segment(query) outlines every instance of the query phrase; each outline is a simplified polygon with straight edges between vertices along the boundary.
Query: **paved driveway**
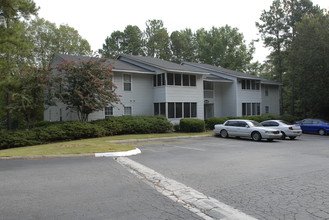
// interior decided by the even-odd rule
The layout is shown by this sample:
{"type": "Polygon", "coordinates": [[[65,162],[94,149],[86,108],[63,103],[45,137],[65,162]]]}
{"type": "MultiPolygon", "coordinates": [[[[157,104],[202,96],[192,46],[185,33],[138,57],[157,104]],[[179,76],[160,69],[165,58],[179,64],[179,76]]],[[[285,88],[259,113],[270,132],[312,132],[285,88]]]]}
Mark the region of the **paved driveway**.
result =
{"type": "Polygon", "coordinates": [[[269,142],[257,142],[242,139],[210,137],[175,140],[171,140],[164,142],[158,142],[139,143],[142,154],[131,158],[145,165],[172,179],[179,181],[199,191],[258,219],[329,219],[329,136],[309,135],[305,134],[295,140],[289,140],[269,142]]]}
{"type": "MultiPolygon", "coordinates": [[[[186,186],[190,192],[199,192],[203,195],[214,199],[216,204],[223,203],[238,210],[247,215],[260,219],[329,219],[329,136],[308,135],[304,134],[300,139],[269,142],[255,142],[248,140],[231,138],[205,137],[159,141],[137,142],[136,146],[140,147],[142,154],[129,158],[164,176],[186,186]]],[[[171,200],[162,193],[155,191],[156,187],[145,184],[145,178],[138,178],[118,163],[112,158],[71,158],[71,159],[25,160],[0,161],[0,219],[203,219],[218,219],[214,213],[209,212],[207,216],[198,215],[191,209],[185,209],[181,203],[171,200]]]]}

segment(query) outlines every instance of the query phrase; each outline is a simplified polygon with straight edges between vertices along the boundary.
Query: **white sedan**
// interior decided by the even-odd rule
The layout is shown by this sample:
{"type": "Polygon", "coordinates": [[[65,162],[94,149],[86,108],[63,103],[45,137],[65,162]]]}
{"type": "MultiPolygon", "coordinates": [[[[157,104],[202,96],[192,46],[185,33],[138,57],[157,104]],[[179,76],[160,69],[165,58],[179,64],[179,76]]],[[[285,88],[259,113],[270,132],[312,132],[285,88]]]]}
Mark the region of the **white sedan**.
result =
{"type": "Polygon", "coordinates": [[[292,125],[282,120],[267,120],[260,123],[265,127],[269,127],[273,128],[278,129],[280,130],[282,134],[282,138],[280,139],[286,139],[284,138],[288,137],[293,140],[294,139],[299,136],[302,135],[302,130],[300,126],[296,125],[292,125]]]}
{"type": "Polygon", "coordinates": [[[259,141],[262,139],[268,139],[266,140],[271,141],[274,139],[280,139],[282,135],[280,131],[278,129],[268,128],[267,128],[263,126],[259,123],[255,121],[251,120],[234,119],[232,120],[228,120],[223,124],[219,124],[215,125],[215,127],[214,132],[218,135],[225,138],[230,136],[239,137],[244,137],[251,138],[255,141],[259,141]]]}

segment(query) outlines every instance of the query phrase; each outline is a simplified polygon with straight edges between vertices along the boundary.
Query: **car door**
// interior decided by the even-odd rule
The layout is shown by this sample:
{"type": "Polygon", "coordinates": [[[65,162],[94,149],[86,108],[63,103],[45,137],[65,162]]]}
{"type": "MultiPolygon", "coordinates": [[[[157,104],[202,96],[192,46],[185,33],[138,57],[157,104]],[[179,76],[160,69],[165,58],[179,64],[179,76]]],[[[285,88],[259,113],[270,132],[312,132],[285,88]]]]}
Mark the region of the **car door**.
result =
{"type": "Polygon", "coordinates": [[[237,122],[235,121],[228,121],[228,123],[226,123],[225,128],[230,136],[236,136],[238,132],[237,122]]]}
{"type": "Polygon", "coordinates": [[[300,125],[301,129],[302,127],[303,132],[310,133],[312,132],[313,128],[312,129],[313,125],[313,121],[310,119],[305,119],[305,121],[304,119],[300,125]]]}
{"type": "Polygon", "coordinates": [[[251,130],[249,126],[247,126],[248,124],[244,121],[239,121],[238,124],[238,134],[240,134],[236,136],[245,137],[250,137],[251,133],[250,130],[251,130]]]}

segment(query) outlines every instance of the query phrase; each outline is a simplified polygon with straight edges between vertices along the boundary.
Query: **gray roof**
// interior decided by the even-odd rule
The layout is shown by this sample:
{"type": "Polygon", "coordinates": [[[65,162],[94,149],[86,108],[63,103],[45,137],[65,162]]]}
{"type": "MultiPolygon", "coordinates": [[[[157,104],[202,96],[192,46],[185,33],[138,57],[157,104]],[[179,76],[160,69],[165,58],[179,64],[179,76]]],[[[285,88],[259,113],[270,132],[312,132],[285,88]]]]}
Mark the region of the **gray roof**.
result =
{"type": "MultiPolygon", "coordinates": [[[[110,59],[106,59],[106,62],[110,64],[112,67],[112,71],[115,72],[132,72],[150,74],[154,74],[154,72],[150,71],[132,64],[118,60],[110,59]]],[[[60,54],[55,54],[55,56],[58,56],[64,60],[73,61],[86,61],[92,58],[93,57],[85,56],[72,55],[60,54]]]]}
{"type": "Polygon", "coordinates": [[[259,80],[264,84],[281,85],[281,83],[280,83],[263,78],[253,75],[236,71],[223,68],[224,67],[220,67],[208,64],[204,64],[189,62],[183,62],[183,65],[193,66],[194,67],[199,68],[213,72],[211,73],[215,75],[216,75],[216,73],[224,74],[225,75],[242,79],[250,79],[259,80]]]}
{"type": "Polygon", "coordinates": [[[118,59],[122,58],[126,58],[124,60],[128,62],[130,62],[126,60],[130,60],[142,63],[149,66],[163,70],[167,72],[187,73],[202,74],[209,74],[209,71],[198,68],[196,68],[192,66],[186,66],[175,63],[161,59],[152,57],[144,56],[140,56],[124,54],[119,54],[118,59]]]}

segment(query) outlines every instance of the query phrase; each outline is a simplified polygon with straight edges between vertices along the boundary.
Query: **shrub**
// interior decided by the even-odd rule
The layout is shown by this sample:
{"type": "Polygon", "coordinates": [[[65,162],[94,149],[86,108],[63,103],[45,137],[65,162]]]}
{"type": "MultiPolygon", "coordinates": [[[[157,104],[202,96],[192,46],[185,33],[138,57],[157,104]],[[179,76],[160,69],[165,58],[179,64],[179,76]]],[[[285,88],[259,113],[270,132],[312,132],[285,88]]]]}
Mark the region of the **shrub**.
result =
{"type": "Polygon", "coordinates": [[[105,135],[105,129],[97,125],[92,124],[85,122],[64,122],[60,123],[57,123],[51,124],[47,126],[33,129],[36,133],[38,139],[44,142],[60,141],[65,140],[69,140],[85,138],[100,137],[105,135]]]}
{"type": "Polygon", "coordinates": [[[0,149],[6,149],[10,148],[17,147],[32,145],[38,144],[42,143],[36,138],[35,132],[29,131],[13,131],[1,130],[0,133],[0,149]]]}
{"type": "Polygon", "coordinates": [[[181,119],[180,122],[180,131],[185,132],[201,132],[205,131],[205,124],[204,120],[198,119],[181,119]]]}
{"type": "Polygon", "coordinates": [[[101,120],[94,121],[93,123],[104,128],[106,135],[127,134],[135,134],[158,133],[164,133],[169,131],[172,129],[172,125],[165,117],[161,116],[123,116],[119,117],[111,117],[101,120]]]}
{"type": "Polygon", "coordinates": [[[228,118],[213,117],[211,118],[205,119],[205,125],[207,130],[213,130],[215,125],[218,124],[223,124],[228,118]]]}

